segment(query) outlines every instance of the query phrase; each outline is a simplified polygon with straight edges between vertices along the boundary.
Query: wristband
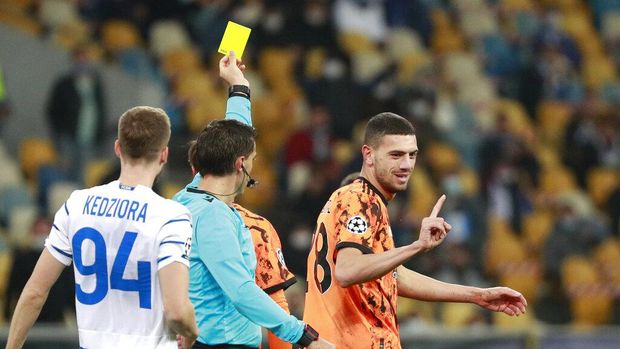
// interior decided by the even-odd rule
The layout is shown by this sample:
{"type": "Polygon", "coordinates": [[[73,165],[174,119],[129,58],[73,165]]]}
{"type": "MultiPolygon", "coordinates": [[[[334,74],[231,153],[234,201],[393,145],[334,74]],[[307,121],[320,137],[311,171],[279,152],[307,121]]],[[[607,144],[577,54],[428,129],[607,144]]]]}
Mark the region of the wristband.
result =
{"type": "Polygon", "coordinates": [[[313,341],[317,341],[319,338],[319,333],[313,328],[310,325],[306,324],[303,333],[301,337],[296,344],[300,345],[302,347],[308,347],[313,341]]]}
{"type": "Polygon", "coordinates": [[[246,97],[244,98],[250,99],[250,89],[248,86],[244,85],[231,85],[229,89],[229,98],[235,96],[246,97]]]}

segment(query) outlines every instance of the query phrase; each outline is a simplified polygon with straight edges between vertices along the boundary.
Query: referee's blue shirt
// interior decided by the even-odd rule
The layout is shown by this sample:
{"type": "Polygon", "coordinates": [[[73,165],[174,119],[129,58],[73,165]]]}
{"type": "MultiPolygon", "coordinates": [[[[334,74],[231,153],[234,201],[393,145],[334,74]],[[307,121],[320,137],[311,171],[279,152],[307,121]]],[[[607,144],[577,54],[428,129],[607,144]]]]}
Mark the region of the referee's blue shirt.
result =
{"type": "MultiPolygon", "coordinates": [[[[228,344],[258,347],[261,342],[261,327],[265,327],[284,340],[297,343],[303,332],[304,323],[284,311],[263,291],[255,283],[256,258],[251,234],[237,211],[207,192],[197,189],[198,175],[193,182],[187,185],[185,189],[176,194],[173,199],[188,207],[192,214],[193,224],[192,249],[190,255],[190,276],[189,295],[195,310],[199,331],[198,341],[209,345],[228,344]]],[[[231,97],[228,101],[226,118],[232,118],[251,125],[250,101],[242,97],[231,97]]]]}

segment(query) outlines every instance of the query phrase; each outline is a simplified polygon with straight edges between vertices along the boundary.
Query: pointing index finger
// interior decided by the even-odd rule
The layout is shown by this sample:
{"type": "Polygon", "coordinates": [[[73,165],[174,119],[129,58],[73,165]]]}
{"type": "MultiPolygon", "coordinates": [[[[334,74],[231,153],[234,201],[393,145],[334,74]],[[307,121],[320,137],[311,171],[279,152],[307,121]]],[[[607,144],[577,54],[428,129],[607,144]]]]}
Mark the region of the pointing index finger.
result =
{"type": "Polygon", "coordinates": [[[438,200],[434,206],[429,217],[434,218],[436,218],[438,215],[446,199],[446,195],[444,193],[438,200]]]}

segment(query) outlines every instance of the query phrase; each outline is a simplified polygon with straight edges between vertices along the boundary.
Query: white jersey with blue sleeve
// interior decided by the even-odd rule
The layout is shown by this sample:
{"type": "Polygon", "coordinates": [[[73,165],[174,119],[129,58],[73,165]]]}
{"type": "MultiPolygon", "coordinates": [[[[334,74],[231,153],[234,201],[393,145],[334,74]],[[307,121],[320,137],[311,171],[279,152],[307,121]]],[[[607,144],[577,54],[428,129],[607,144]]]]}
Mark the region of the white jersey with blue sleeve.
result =
{"type": "Polygon", "coordinates": [[[47,250],[58,260],[67,266],[73,263],[75,278],[76,308],[80,347],[85,349],[108,348],[177,348],[175,338],[166,326],[158,270],[174,262],[179,262],[187,266],[192,234],[191,215],[183,205],[161,197],[145,186],[127,187],[115,181],[108,184],[74,192],[56,214],[51,232],[45,243],[47,250]]]}

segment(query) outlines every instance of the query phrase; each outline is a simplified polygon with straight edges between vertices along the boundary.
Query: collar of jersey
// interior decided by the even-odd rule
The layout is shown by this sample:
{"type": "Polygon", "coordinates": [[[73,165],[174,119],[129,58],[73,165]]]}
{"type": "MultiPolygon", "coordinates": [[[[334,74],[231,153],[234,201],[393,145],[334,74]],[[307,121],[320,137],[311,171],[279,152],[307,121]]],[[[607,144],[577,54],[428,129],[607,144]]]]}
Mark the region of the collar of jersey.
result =
{"type": "Polygon", "coordinates": [[[373,192],[378,195],[386,206],[388,205],[388,201],[380,191],[369,181],[365,178],[361,176],[357,178],[365,183],[366,183],[373,192]]]}

